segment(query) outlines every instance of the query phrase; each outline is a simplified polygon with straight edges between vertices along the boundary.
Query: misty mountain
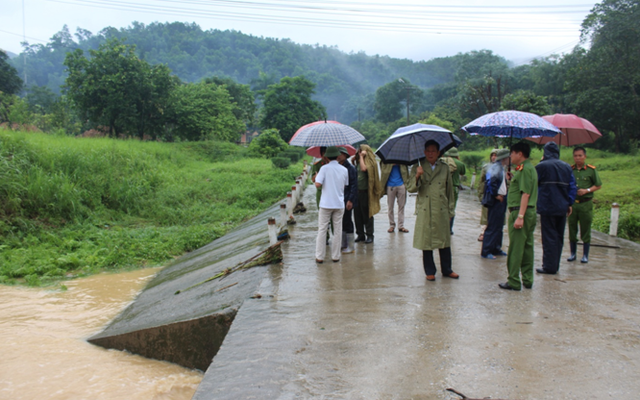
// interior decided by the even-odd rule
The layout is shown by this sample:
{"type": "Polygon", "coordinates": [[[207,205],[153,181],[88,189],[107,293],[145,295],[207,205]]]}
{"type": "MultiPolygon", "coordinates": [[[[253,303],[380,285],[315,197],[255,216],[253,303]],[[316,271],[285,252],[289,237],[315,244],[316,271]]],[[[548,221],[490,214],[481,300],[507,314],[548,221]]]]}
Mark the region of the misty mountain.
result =
{"type": "MultiPolygon", "coordinates": [[[[79,27],[73,36],[66,26],[52,37],[46,45],[37,44],[26,47],[28,85],[46,86],[58,93],[66,78],[63,63],[66,53],[77,48],[85,50],[97,49],[100,44],[111,38],[125,39],[126,43],[135,45],[140,58],[152,64],[165,63],[182,81],[193,82],[212,76],[229,77],[240,83],[251,84],[253,89],[261,89],[285,76],[304,76],[317,84],[315,98],[326,106],[329,117],[348,124],[357,119],[359,110],[365,116],[373,114],[371,98],[377,88],[400,77],[414,85],[426,90],[436,85],[453,81],[456,68],[457,56],[416,62],[408,59],[398,59],[379,55],[369,56],[363,52],[345,53],[334,47],[319,45],[301,45],[286,39],[265,38],[244,34],[238,31],[202,30],[198,25],[177,22],[145,24],[134,22],[130,27],[119,29],[108,27],[95,34],[79,27]]],[[[22,57],[11,60],[19,74],[23,76],[22,57]]]]}

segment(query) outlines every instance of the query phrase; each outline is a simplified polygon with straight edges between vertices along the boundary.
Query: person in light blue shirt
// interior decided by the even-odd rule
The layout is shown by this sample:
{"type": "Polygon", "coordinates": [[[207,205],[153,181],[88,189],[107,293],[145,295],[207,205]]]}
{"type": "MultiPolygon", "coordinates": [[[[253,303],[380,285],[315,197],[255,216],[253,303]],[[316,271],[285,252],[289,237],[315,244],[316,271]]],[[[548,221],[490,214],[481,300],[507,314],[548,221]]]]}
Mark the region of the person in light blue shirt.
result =
{"type": "Polygon", "coordinates": [[[398,231],[405,233],[409,232],[404,226],[404,210],[407,196],[406,183],[409,177],[408,167],[405,165],[389,164],[380,161],[381,181],[385,186],[383,193],[387,195],[388,215],[390,227],[387,232],[393,233],[396,227],[394,207],[397,201],[398,206],[398,231]]]}

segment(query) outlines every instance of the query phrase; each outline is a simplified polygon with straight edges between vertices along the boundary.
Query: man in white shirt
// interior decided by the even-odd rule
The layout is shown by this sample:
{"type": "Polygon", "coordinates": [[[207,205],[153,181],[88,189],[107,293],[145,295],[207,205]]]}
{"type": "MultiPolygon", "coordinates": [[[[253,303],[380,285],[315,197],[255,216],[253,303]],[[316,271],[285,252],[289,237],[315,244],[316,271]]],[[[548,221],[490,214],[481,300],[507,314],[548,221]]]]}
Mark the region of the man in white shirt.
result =
{"type": "Polygon", "coordinates": [[[333,146],[327,148],[325,155],[331,162],[321,167],[315,179],[315,187],[322,190],[322,194],[320,199],[318,215],[318,234],[316,242],[316,263],[322,263],[326,252],[326,233],[328,229],[330,221],[333,221],[334,231],[333,239],[331,242],[331,255],[334,262],[340,261],[341,251],[341,240],[336,238],[341,238],[342,234],[342,220],[344,212],[344,192],[345,188],[348,184],[348,170],[338,163],[337,159],[340,153],[338,148],[333,146]]]}

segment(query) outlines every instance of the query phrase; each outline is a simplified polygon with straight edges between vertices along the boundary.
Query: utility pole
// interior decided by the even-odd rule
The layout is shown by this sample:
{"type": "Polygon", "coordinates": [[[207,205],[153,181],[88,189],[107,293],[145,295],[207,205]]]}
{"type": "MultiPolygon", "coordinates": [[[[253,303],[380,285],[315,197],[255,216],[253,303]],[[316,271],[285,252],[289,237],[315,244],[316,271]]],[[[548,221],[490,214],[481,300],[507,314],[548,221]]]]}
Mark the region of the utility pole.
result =
{"type": "Polygon", "coordinates": [[[410,125],[410,92],[411,88],[408,86],[406,86],[407,94],[407,98],[406,102],[407,108],[407,125],[410,125]]]}
{"type": "Polygon", "coordinates": [[[407,95],[406,101],[407,125],[410,125],[410,91],[416,89],[407,84],[402,78],[398,78],[398,82],[403,83],[406,90],[406,97],[407,95]]]}
{"type": "MultiPolygon", "coordinates": [[[[25,49],[23,52],[23,69],[24,83],[24,87],[27,87],[27,73],[26,58],[27,54],[26,50],[26,46],[25,45],[25,49]]],[[[26,39],[25,8],[25,0],[22,0],[23,23],[23,41],[26,45],[26,39]]]]}

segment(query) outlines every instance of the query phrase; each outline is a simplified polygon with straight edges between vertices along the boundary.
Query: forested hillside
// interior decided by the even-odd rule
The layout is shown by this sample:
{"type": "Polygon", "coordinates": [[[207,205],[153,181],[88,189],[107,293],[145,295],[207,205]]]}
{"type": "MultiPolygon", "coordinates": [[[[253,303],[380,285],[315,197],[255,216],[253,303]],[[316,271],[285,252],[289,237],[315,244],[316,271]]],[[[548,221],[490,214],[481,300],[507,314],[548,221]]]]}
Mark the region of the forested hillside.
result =
{"type": "MultiPolygon", "coordinates": [[[[363,53],[347,54],[334,47],[301,45],[286,39],[281,40],[247,35],[237,31],[203,30],[196,24],[174,23],[155,23],[147,25],[135,22],[130,27],[121,29],[108,27],[95,34],[79,28],[73,36],[66,26],[45,45],[30,45],[27,49],[27,74],[30,85],[47,86],[57,94],[66,77],[64,62],[66,53],[78,48],[86,51],[93,49],[113,38],[124,39],[124,43],[135,45],[138,56],[150,64],[164,64],[183,81],[194,82],[213,76],[228,77],[241,84],[251,84],[254,90],[265,89],[267,85],[278,82],[282,77],[303,75],[317,85],[315,98],[326,107],[329,117],[348,123],[357,118],[362,97],[373,94],[378,87],[401,77],[424,89],[453,80],[457,57],[450,57],[418,62],[375,55],[370,56],[363,53]]],[[[15,58],[13,64],[19,75],[23,76],[23,62],[15,58]]],[[[372,109],[360,111],[372,115],[372,109]]]]}

